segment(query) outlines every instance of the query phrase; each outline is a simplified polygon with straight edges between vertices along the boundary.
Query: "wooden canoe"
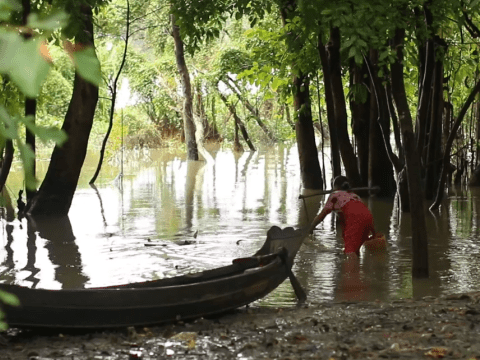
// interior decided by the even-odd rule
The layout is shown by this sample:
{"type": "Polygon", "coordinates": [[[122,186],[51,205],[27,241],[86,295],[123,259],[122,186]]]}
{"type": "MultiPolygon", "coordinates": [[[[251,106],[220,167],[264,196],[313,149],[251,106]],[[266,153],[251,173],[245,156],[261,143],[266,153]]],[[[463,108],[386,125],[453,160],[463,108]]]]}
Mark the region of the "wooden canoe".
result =
{"type": "Polygon", "coordinates": [[[220,313],[246,305],[265,296],[279,286],[288,277],[295,256],[304,239],[308,235],[306,231],[289,227],[284,229],[274,226],[267,233],[267,238],[261,249],[254,256],[234,260],[231,265],[201,272],[159,280],[115,286],[74,290],[59,290],[33,289],[16,285],[0,284],[0,290],[16,295],[21,303],[20,307],[5,306],[6,321],[12,327],[91,328],[105,328],[156,324],[196,318],[220,313]]]}

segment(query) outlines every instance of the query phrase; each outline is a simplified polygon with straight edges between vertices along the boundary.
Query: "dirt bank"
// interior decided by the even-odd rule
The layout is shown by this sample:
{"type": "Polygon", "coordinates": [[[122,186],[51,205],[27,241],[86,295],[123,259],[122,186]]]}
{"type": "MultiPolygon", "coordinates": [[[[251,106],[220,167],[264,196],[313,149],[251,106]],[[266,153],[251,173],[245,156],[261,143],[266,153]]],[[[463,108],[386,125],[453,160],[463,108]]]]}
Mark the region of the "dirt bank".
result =
{"type": "Polygon", "coordinates": [[[480,359],[480,292],[437,298],[426,298],[419,300],[398,300],[385,302],[333,303],[309,304],[301,307],[284,309],[258,308],[243,308],[236,312],[216,319],[200,319],[193,322],[155,327],[122,329],[116,331],[92,332],[79,334],[52,332],[48,334],[36,332],[11,330],[8,334],[0,335],[0,359],[106,359],[306,359],[357,359],[400,358],[423,359],[433,358],[456,359],[480,359]]]}

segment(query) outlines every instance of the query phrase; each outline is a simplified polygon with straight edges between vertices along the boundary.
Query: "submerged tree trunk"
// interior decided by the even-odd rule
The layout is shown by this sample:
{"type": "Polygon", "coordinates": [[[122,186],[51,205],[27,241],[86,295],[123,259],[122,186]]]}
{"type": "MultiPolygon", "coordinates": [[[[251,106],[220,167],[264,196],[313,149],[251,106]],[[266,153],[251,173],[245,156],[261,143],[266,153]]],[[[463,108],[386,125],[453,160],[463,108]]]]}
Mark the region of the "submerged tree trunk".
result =
{"type": "Polygon", "coordinates": [[[426,170],[425,181],[425,193],[426,199],[433,199],[436,189],[439,183],[441,168],[440,164],[441,160],[442,119],[444,106],[443,93],[443,80],[444,76],[443,71],[443,58],[438,58],[435,62],[433,80],[433,90],[431,94],[432,101],[431,102],[430,122],[427,147],[427,155],[425,165],[426,170]]]}
{"type": "MultiPolygon", "coordinates": [[[[369,143],[370,121],[369,117],[370,109],[370,104],[369,95],[367,95],[362,103],[359,98],[351,97],[350,106],[352,115],[353,133],[354,134],[361,180],[361,186],[368,186],[369,156],[369,143]]],[[[355,86],[364,86],[365,79],[365,75],[367,75],[367,70],[365,65],[361,67],[356,64],[353,58],[350,61],[350,83],[352,88],[355,86]]],[[[365,93],[367,93],[367,88],[365,87],[365,93]]]]}
{"type": "Polygon", "coordinates": [[[300,168],[303,186],[305,189],[323,189],[323,179],[318,156],[318,152],[315,143],[309,91],[309,77],[301,73],[293,78],[294,92],[294,105],[297,113],[296,132],[297,143],[300,163],[300,168]]]}
{"type": "Polygon", "coordinates": [[[338,142],[337,129],[335,121],[335,114],[332,88],[331,81],[331,74],[329,66],[328,57],[322,39],[322,35],[321,32],[318,36],[318,41],[317,48],[319,52],[319,56],[321,61],[324,81],[325,93],[325,98],[327,113],[327,119],[330,137],[331,158],[333,177],[341,175],[341,171],[340,154],[338,142]]]}
{"type": "Polygon", "coordinates": [[[420,172],[421,168],[419,155],[415,150],[415,139],[412,121],[406,95],[403,74],[403,52],[405,29],[396,29],[392,48],[395,49],[397,56],[396,60],[391,66],[391,72],[392,90],[398,113],[401,129],[402,141],[404,146],[407,176],[411,215],[412,239],[412,276],[416,278],[428,277],[429,273],[428,262],[428,244],[424,208],[424,199],[421,187],[421,181],[420,172]]]}
{"type": "Polygon", "coordinates": [[[209,132],[209,128],[208,123],[203,115],[201,97],[201,92],[199,87],[196,92],[198,96],[197,105],[195,110],[193,113],[193,118],[195,125],[195,135],[198,151],[204,158],[206,162],[213,163],[214,160],[210,153],[204,148],[205,131],[209,132]]]}
{"type": "MultiPolygon", "coordinates": [[[[27,204],[27,212],[32,215],[67,215],[69,210],[86,154],[88,142],[98,98],[98,87],[85,80],[76,73],[74,82],[73,93],[62,128],[68,136],[67,141],[61,146],[56,146],[53,152],[48,170],[44,180],[38,192],[27,204]]],[[[77,44],[93,47],[93,32],[92,7],[85,5],[80,5],[83,23],[76,38],[77,44]]]]}
{"type": "Polygon", "coordinates": [[[198,160],[198,152],[197,143],[195,137],[195,126],[193,118],[193,102],[190,78],[184,55],[184,45],[181,37],[179,28],[176,24],[174,15],[172,13],[171,17],[173,38],[174,38],[176,62],[180,77],[181,88],[184,102],[183,103],[183,116],[185,140],[187,147],[187,160],[198,160]]]}
{"type": "MultiPolygon", "coordinates": [[[[26,144],[30,146],[31,151],[33,152],[34,157],[31,168],[25,170],[31,172],[32,177],[35,178],[36,174],[36,150],[35,135],[28,129],[26,129],[26,144]]],[[[37,103],[36,99],[30,98],[25,98],[25,116],[31,116],[33,124],[35,124],[36,109],[37,103]]],[[[24,26],[27,24],[28,17],[31,11],[31,7],[30,0],[22,0],[23,13],[23,17],[22,22],[24,26]]],[[[27,200],[31,200],[36,193],[36,189],[32,189],[26,188],[26,196],[27,200]]],[[[31,38],[31,34],[27,32],[23,35],[25,39],[31,38]]]]}
{"type": "Polygon", "coordinates": [[[245,106],[250,112],[256,121],[259,126],[267,137],[271,142],[276,142],[277,140],[273,134],[267,127],[260,118],[258,111],[251,104],[248,100],[243,97],[238,89],[234,80],[228,75],[228,80],[223,82],[236,94],[237,97],[245,106]],[[233,86],[230,82],[231,81],[236,86],[233,86]]]}
{"type": "MultiPolygon", "coordinates": [[[[220,97],[227,107],[233,116],[235,121],[235,125],[236,137],[238,140],[238,132],[237,128],[240,129],[240,130],[245,141],[249,147],[251,151],[256,151],[256,150],[253,144],[250,139],[247,131],[243,123],[237,114],[234,106],[228,102],[227,98],[222,94],[220,92],[220,97]]],[[[237,140],[234,145],[238,147],[240,149],[240,144],[237,140]]],[[[237,150],[238,151],[243,151],[243,147],[241,150],[237,150]]]]}
{"type": "Polygon", "coordinates": [[[368,187],[379,186],[380,190],[376,196],[390,196],[394,194],[395,190],[395,182],[393,170],[393,166],[397,160],[392,158],[393,152],[390,145],[390,134],[389,121],[390,119],[385,91],[382,91],[381,81],[378,77],[378,52],[373,49],[370,53],[370,59],[372,70],[373,78],[371,82],[371,92],[376,95],[371,97],[371,102],[369,148],[368,181],[368,187]],[[376,89],[372,89],[375,85],[376,89]]]}
{"type": "Polygon", "coordinates": [[[347,115],[345,97],[343,87],[341,70],[340,47],[340,31],[336,26],[330,30],[330,39],[327,45],[328,62],[330,73],[331,88],[334,105],[335,120],[341,157],[345,168],[346,175],[353,187],[360,186],[361,182],[360,176],[357,165],[356,157],[348,135],[347,119],[347,115]]]}
{"type": "MultiPolygon", "coordinates": [[[[428,120],[428,111],[431,106],[431,99],[433,75],[434,71],[435,54],[433,37],[434,33],[432,28],[433,18],[432,14],[428,6],[431,1],[428,1],[424,6],[424,16],[426,29],[432,33],[422,46],[419,49],[420,56],[419,75],[420,73],[419,82],[419,102],[417,111],[416,134],[416,147],[420,154],[422,154],[427,140],[428,120]]],[[[425,31],[422,27],[421,31],[425,31]]]]}
{"type": "Polygon", "coordinates": [[[435,202],[431,205],[430,210],[434,210],[438,209],[442,201],[446,182],[449,169],[450,159],[450,152],[455,138],[458,130],[468,109],[474,100],[476,95],[480,92],[480,81],[478,81],[465,102],[450,132],[450,134],[446,144],[443,156],[443,161],[441,174],[436,196],[435,202]]]}
{"type": "MultiPolygon", "coordinates": [[[[292,87],[294,103],[295,113],[297,120],[295,124],[297,144],[299,159],[300,171],[303,187],[307,189],[323,189],[323,180],[319,160],[318,153],[315,142],[309,87],[310,83],[308,74],[305,74],[297,64],[293,62],[292,67],[296,70],[293,79],[293,87],[292,87]]],[[[288,21],[294,18],[297,4],[295,0],[291,1],[283,1],[280,7],[283,24],[286,25],[288,21]]],[[[290,51],[298,51],[303,48],[304,43],[298,41],[295,32],[290,32],[288,36],[287,41],[290,51]]]]}
{"type": "Polygon", "coordinates": [[[5,144],[4,150],[2,148],[2,152],[4,151],[4,155],[2,161],[1,160],[0,173],[0,192],[2,191],[4,187],[10,171],[12,162],[13,162],[14,150],[13,143],[11,139],[6,139],[5,144]]]}

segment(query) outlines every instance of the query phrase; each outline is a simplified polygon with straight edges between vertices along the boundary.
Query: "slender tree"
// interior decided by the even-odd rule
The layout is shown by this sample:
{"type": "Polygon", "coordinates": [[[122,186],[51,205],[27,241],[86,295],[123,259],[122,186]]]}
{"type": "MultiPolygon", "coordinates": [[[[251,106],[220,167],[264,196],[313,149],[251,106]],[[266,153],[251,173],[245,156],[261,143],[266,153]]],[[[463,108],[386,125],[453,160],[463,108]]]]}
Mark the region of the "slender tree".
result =
{"type": "MultiPolygon", "coordinates": [[[[32,215],[64,215],[68,214],[78,181],[81,169],[84,161],[98,97],[98,86],[83,78],[76,72],[75,76],[73,93],[62,128],[69,138],[62,146],[55,146],[46,175],[36,195],[28,202],[26,210],[32,215]]],[[[94,42],[93,18],[92,9],[90,5],[80,4],[79,8],[78,31],[76,35],[76,48],[79,52],[85,48],[93,50],[94,42]]],[[[94,56],[91,60],[97,60],[94,56]]]]}
{"type": "Polygon", "coordinates": [[[193,101],[191,85],[189,72],[186,63],[184,53],[184,44],[181,37],[178,25],[176,24],[175,15],[171,14],[172,31],[175,47],[175,54],[177,66],[179,72],[180,78],[181,89],[183,97],[183,117],[185,141],[187,145],[187,160],[198,160],[198,149],[195,137],[195,125],[193,117],[193,101]]]}
{"type": "Polygon", "coordinates": [[[106,147],[113,125],[114,116],[117,93],[118,82],[126,61],[128,48],[130,37],[130,4],[129,0],[126,0],[127,5],[126,14],[126,26],[124,44],[124,50],[122,56],[121,63],[118,70],[116,75],[111,83],[107,84],[109,88],[111,95],[111,103],[109,117],[109,123],[108,128],[102,143],[99,160],[96,170],[93,176],[89,182],[90,185],[94,184],[101,170],[104,158],[105,151],[106,147]]]}

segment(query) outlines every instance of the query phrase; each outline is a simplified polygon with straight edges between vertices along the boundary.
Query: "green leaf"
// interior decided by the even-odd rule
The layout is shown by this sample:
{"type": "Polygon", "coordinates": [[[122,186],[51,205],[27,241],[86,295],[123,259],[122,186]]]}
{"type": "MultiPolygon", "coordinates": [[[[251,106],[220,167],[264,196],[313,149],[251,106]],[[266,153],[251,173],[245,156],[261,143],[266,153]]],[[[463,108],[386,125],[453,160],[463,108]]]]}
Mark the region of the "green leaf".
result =
{"type": "Polygon", "coordinates": [[[5,21],[9,19],[12,11],[19,11],[23,10],[21,5],[18,1],[14,0],[0,0],[0,21],[5,21]]]}
{"type": "Polygon", "coordinates": [[[33,133],[46,145],[50,140],[54,141],[57,145],[61,145],[67,140],[67,136],[65,132],[61,129],[53,127],[49,127],[37,126],[33,121],[33,116],[29,116],[21,120],[32,133],[33,133]]]}
{"type": "Polygon", "coordinates": [[[37,97],[51,65],[41,56],[40,49],[41,42],[36,39],[31,39],[20,43],[12,59],[12,65],[10,68],[8,73],[12,80],[27,97],[33,98],[37,97]]]}
{"type": "Polygon", "coordinates": [[[355,62],[358,64],[356,65],[361,65],[363,62],[363,58],[361,54],[357,52],[356,54],[355,52],[355,62]]]}
{"type": "Polygon", "coordinates": [[[74,63],[79,74],[83,78],[87,81],[97,86],[101,84],[102,79],[101,68],[100,63],[92,46],[79,51],[76,51],[73,53],[74,63]]]}
{"type": "Polygon", "coordinates": [[[351,47],[349,51],[349,53],[348,57],[351,58],[356,56],[357,50],[355,47],[351,47]]]}
{"type": "Polygon", "coordinates": [[[279,85],[281,81],[280,79],[276,78],[274,78],[272,84],[272,90],[275,91],[277,90],[279,85]]]}
{"type": "Polygon", "coordinates": [[[5,304],[12,306],[19,306],[20,304],[19,300],[18,299],[15,295],[0,290],[0,301],[4,303],[5,304]]]}
{"type": "Polygon", "coordinates": [[[10,32],[0,33],[0,73],[7,73],[14,64],[13,59],[18,49],[23,41],[23,39],[18,33],[10,32]]]}
{"type": "Polygon", "coordinates": [[[50,31],[60,28],[66,25],[68,20],[68,15],[64,12],[58,12],[44,19],[40,19],[37,13],[32,13],[28,16],[27,25],[28,27],[45,30],[50,31]]]}
{"type": "Polygon", "coordinates": [[[27,145],[18,140],[16,142],[18,148],[20,152],[20,156],[24,169],[25,184],[27,189],[34,190],[37,188],[37,181],[32,171],[33,163],[35,159],[35,155],[29,145],[27,145]]]}
{"type": "Polygon", "coordinates": [[[5,125],[4,127],[0,127],[0,131],[6,138],[11,139],[17,139],[18,137],[18,127],[17,122],[12,119],[5,108],[2,106],[0,106],[0,119],[5,125]]]}

